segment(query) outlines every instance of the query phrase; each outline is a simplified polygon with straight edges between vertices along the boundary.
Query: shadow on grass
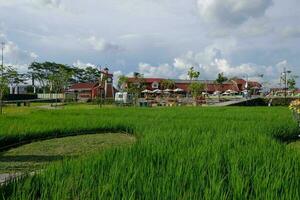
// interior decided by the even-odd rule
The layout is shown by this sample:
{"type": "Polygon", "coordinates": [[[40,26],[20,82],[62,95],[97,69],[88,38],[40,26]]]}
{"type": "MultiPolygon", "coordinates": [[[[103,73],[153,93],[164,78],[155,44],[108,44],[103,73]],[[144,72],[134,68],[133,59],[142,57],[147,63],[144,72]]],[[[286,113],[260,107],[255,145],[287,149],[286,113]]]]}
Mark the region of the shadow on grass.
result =
{"type": "MultiPolygon", "coordinates": [[[[56,161],[68,158],[71,158],[71,156],[53,155],[19,155],[15,156],[0,156],[0,162],[36,162],[34,163],[43,162],[47,162],[56,161]]],[[[72,157],[74,157],[73,155],[72,157]]]]}
{"type": "Polygon", "coordinates": [[[275,139],[283,143],[288,144],[293,142],[300,141],[300,134],[298,133],[294,135],[284,136],[275,136],[275,139]]]}

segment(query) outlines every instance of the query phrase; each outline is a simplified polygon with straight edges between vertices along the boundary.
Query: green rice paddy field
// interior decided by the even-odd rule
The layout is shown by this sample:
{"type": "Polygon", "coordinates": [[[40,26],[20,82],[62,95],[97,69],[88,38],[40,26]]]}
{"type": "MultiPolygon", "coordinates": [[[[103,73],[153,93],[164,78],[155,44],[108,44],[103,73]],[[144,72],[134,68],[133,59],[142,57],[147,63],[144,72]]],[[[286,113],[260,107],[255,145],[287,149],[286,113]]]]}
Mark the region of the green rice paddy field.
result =
{"type": "Polygon", "coordinates": [[[133,134],[136,139],[135,143],[129,146],[109,148],[98,153],[72,159],[66,159],[62,162],[51,164],[39,173],[22,178],[3,185],[0,189],[1,198],[8,199],[160,199],[300,199],[300,155],[299,148],[294,148],[282,141],[299,134],[299,129],[289,110],[283,107],[271,108],[266,107],[194,108],[190,107],[174,108],[99,108],[95,106],[69,106],[59,110],[24,109],[16,112],[9,110],[4,116],[0,116],[0,147],[25,141],[78,134],[106,132],[125,133],[133,134]]]}

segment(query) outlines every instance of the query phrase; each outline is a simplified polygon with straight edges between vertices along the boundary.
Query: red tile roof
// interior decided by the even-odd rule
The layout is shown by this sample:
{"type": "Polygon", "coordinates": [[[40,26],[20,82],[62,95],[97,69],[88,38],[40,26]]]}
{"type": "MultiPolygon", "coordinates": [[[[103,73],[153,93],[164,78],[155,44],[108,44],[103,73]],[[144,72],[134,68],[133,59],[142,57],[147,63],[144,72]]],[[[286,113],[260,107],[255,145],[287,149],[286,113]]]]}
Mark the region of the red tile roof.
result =
{"type": "Polygon", "coordinates": [[[85,89],[90,90],[97,86],[99,84],[97,83],[77,83],[73,85],[68,89],[74,90],[81,89],[85,89]]]}
{"type": "Polygon", "coordinates": [[[256,87],[260,88],[263,86],[261,84],[255,81],[248,81],[248,83],[251,88],[256,87]]]}
{"type": "MultiPolygon", "coordinates": [[[[160,78],[143,78],[143,79],[145,82],[146,83],[160,82],[161,81],[166,79],[160,78]]],[[[128,80],[128,82],[134,82],[135,78],[133,77],[129,77],[128,80]]]]}
{"type": "Polygon", "coordinates": [[[209,91],[207,92],[212,92],[217,91],[224,92],[228,90],[232,90],[238,92],[240,91],[236,84],[230,83],[223,83],[225,84],[220,85],[222,84],[209,84],[205,85],[205,90],[209,91]]]}
{"type": "Polygon", "coordinates": [[[243,79],[233,79],[234,82],[236,82],[236,84],[241,84],[243,85],[247,82],[243,79]]]}

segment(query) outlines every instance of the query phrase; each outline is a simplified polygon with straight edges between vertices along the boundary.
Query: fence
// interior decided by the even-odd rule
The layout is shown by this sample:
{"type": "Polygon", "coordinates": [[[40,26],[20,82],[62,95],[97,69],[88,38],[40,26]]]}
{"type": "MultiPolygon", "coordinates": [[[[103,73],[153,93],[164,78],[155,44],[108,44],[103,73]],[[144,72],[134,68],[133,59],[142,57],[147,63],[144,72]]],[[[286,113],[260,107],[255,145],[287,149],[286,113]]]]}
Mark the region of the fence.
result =
{"type": "Polygon", "coordinates": [[[35,94],[7,94],[9,95],[5,95],[3,99],[7,101],[23,100],[25,100],[36,99],[37,97],[37,95],[35,94]]]}
{"type": "Polygon", "coordinates": [[[61,93],[56,94],[44,93],[46,94],[40,93],[38,94],[37,95],[38,99],[63,99],[65,98],[65,94],[61,93]]]}

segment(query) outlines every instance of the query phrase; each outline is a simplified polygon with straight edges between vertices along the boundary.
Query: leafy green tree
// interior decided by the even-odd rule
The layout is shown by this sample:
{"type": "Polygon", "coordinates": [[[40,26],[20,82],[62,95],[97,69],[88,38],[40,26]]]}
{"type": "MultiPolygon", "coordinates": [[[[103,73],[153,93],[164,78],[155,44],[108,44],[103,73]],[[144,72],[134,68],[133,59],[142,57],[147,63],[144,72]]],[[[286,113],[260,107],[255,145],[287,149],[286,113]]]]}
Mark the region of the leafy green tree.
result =
{"type": "Polygon", "coordinates": [[[127,91],[133,95],[133,97],[135,105],[137,105],[138,101],[138,99],[141,95],[141,93],[145,88],[145,82],[143,74],[141,74],[136,72],[135,71],[134,76],[131,82],[127,82],[127,91]]]}
{"type": "Polygon", "coordinates": [[[8,69],[6,73],[6,76],[9,84],[12,89],[16,88],[20,84],[25,84],[27,79],[27,78],[26,74],[21,74],[16,70],[11,67],[8,67],[8,69]]]}
{"type": "MultiPolygon", "coordinates": [[[[63,92],[68,86],[70,82],[70,80],[74,73],[75,72],[68,67],[64,65],[60,64],[52,64],[55,65],[57,67],[49,76],[50,88],[50,92],[53,93],[53,92],[57,94],[63,92]]],[[[56,104],[57,106],[57,101],[58,99],[56,96],[56,104]]]]}
{"type": "Polygon", "coordinates": [[[8,90],[8,85],[14,84],[17,85],[25,81],[24,79],[24,75],[20,74],[10,66],[3,66],[1,64],[0,69],[0,107],[0,114],[4,113],[3,112],[3,99],[5,92],[9,91],[8,90]]]}
{"type": "Polygon", "coordinates": [[[85,70],[81,68],[75,67],[73,67],[74,74],[71,80],[71,83],[74,83],[85,82],[85,70]]]}
{"type": "Polygon", "coordinates": [[[200,72],[199,71],[195,71],[194,68],[195,67],[191,67],[188,72],[188,76],[190,80],[195,80],[199,78],[200,76],[200,72]]]}
{"type": "Polygon", "coordinates": [[[117,85],[120,90],[124,91],[128,88],[126,88],[126,84],[128,83],[128,77],[124,75],[120,75],[118,78],[118,82],[117,85]]]}
{"type": "Polygon", "coordinates": [[[201,93],[204,89],[204,84],[196,82],[194,82],[190,84],[188,88],[191,93],[193,98],[196,99],[199,95],[200,97],[201,93]]]}
{"type": "Polygon", "coordinates": [[[87,67],[84,71],[84,78],[83,82],[88,82],[93,83],[98,81],[101,75],[101,72],[96,68],[91,67],[87,67]]]}
{"type": "Polygon", "coordinates": [[[89,67],[83,68],[73,67],[72,69],[74,72],[73,78],[73,82],[90,83],[94,83],[98,82],[99,79],[101,75],[101,71],[94,67],[89,67]]]}
{"type": "MultiPolygon", "coordinates": [[[[216,80],[214,81],[221,86],[221,90],[223,91],[224,83],[229,80],[228,79],[225,75],[224,77],[224,73],[222,72],[223,73],[218,73],[218,76],[216,80]]],[[[220,92],[218,95],[220,101],[220,92]]]]}
{"type": "Polygon", "coordinates": [[[3,99],[4,93],[7,87],[8,81],[7,77],[4,74],[6,70],[6,68],[5,67],[1,65],[0,67],[1,69],[0,68],[1,73],[0,80],[0,114],[3,114],[3,99]]]}
{"type": "Polygon", "coordinates": [[[28,69],[29,69],[29,73],[40,85],[43,91],[43,93],[46,93],[47,86],[49,86],[49,67],[45,65],[43,64],[45,63],[32,62],[34,63],[31,63],[28,69]]]}
{"type": "Polygon", "coordinates": [[[296,88],[296,79],[299,77],[295,76],[291,76],[287,81],[287,85],[289,90],[295,90],[296,88]]]}
{"type": "Polygon", "coordinates": [[[165,79],[161,81],[160,84],[161,88],[164,89],[173,89],[175,86],[175,82],[173,80],[167,79],[165,79]]]}
{"type": "Polygon", "coordinates": [[[42,63],[34,62],[29,66],[29,76],[33,77],[41,86],[45,94],[47,90],[51,92],[56,91],[58,86],[61,87],[62,82],[64,86],[65,87],[70,84],[74,81],[74,75],[76,70],[75,70],[67,65],[55,63],[56,62],[46,62],[42,63]],[[62,80],[65,79],[68,78],[68,80],[62,80]]]}

